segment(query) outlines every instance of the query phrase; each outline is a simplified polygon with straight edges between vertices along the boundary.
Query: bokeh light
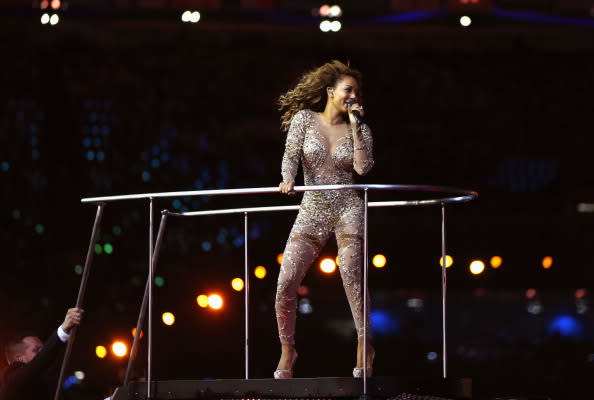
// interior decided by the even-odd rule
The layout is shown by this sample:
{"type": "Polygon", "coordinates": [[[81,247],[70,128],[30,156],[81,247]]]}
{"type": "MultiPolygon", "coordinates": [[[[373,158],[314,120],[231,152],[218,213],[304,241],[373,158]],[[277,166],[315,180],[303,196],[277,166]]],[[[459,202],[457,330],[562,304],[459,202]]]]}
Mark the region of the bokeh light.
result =
{"type": "Polygon", "coordinates": [[[107,353],[107,350],[105,346],[99,345],[100,346],[96,346],[95,353],[97,357],[102,359],[106,357],[107,353]]]}
{"type": "Polygon", "coordinates": [[[244,282],[241,278],[237,277],[232,280],[231,283],[232,288],[236,291],[242,291],[244,287],[244,282]]]}
{"type": "Polygon", "coordinates": [[[492,256],[490,260],[490,264],[492,268],[496,269],[500,267],[502,265],[503,261],[502,257],[498,256],[492,256]]]}
{"type": "Polygon", "coordinates": [[[114,355],[118,357],[123,357],[127,354],[128,350],[126,343],[122,341],[116,341],[111,345],[111,350],[114,355]]]}
{"type": "Polygon", "coordinates": [[[283,255],[284,257],[283,253],[279,253],[276,258],[278,264],[281,265],[283,260],[283,255]]]}
{"type": "Polygon", "coordinates": [[[223,299],[220,295],[216,294],[212,294],[208,296],[208,306],[213,309],[216,310],[220,310],[223,306],[223,299]]]}
{"type": "Polygon", "coordinates": [[[267,271],[265,267],[263,266],[257,266],[254,270],[254,276],[255,274],[256,278],[261,279],[265,278],[267,274],[267,271]]]}
{"type": "Polygon", "coordinates": [[[169,312],[166,312],[162,314],[162,320],[165,325],[170,326],[174,324],[175,322],[175,317],[173,313],[169,312]]]}
{"type": "Polygon", "coordinates": [[[545,269],[550,269],[553,265],[553,259],[551,256],[547,256],[542,259],[542,267],[545,269]]]}
{"type": "Polygon", "coordinates": [[[333,273],[336,269],[336,264],[332,258],[325,258],[320,261],[320,268],[322,272],[327,273],[333,273]]]}
{"type": "MultiPolygon", "coordinates": [[[[445,258],[446,262],[446,268],[448,268],[452,266],[454,261],[452,256],[446,254],[445,258]]],[[[442,268],[443,266],[443,257],[440,257],[439,262],[439,264],[442,268]]]]}
{"type": "Polygon", "coordinates": [[[377,268],[382,268],[386,266],[387,260],[385,256],[381,254],[377,254],[373,257],[372,262],[372,264],[377,268]]]}
{"type": "Polygon", "coordinates": [[[535,298],[537,293],[536,289],[532,288],[530,288],[526,290],[525,294],[526,298],[531,299],[535,298]]]}
{"type": "MultiPolygon", "coordinates": [[[[136,333],[136,328],[133,328],[131,331],[132,337],[134,337],[136,333]]],[[[142,339],[144,335],[142,328],[140,331],[139,338],[140,339],[142,339]]]]}
{"type": "MultiPolygon", "coordinates": [[[[473,275],[478,275],[485,271],[485,265],[483,261],[479,260],[475,260],[470,263],[469,269],[470,271],[473,275]]],[[[446,261],[447,263],[447,258],[446,261]]]]}
{"type": "Polygon", "coordinates": [[[472,22],[471,18],[467,16],[462,16],[459,21],[461,26],[466,27],[470,26],[472,22]]]}
{"type": "Polygon", "coordinates": [[[196,300],[198,305],[199,306],[203,308],[208,307],[209,303],[208,302],[208,296],[202,294],[202,295],[197,296],[196,300]]]}

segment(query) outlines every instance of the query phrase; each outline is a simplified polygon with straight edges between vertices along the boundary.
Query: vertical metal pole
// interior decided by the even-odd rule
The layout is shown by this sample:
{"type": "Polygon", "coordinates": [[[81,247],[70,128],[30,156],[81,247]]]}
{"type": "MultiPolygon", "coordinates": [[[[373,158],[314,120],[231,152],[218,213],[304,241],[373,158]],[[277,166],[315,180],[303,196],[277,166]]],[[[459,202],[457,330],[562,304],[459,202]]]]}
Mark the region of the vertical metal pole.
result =
{"type": "Polygon", "coordinates": [[[442,269],[441,267],[442,275],[442,344],[442,350],[443,376],[444,380],[447,376],[447,351],[446,328],[446,300],[447,278],[446,267],[447,269],[446,250],[446,231],[445,224],[446,220],[445,207],[445,203],[441,203],[441,237],[442,269]]]}
{"type": "MultiPolygon", "coordinates": [[[[83,301],[92,263],[94,252],[94,247],[96,243],[98,235],[100,223],[102,216],[105,203],[99,203],[98,206],[94,223],[88,248],[85,262],[84,271],[82,276],[75,308],[82,308],[83,301]]],[[[71,354],[73,345],[76,337],[77,327],[75,326],[72,330],[67,345],[64,357],[62,363],[59,377],[54,397],[54,400],[58,400],[60,396],[66,368],[71,354]]]]}
{"type": "Polygon", "coordinates": [[[249,272],[248,249],[248,214],[246,211],[244,214],[244,278],[245,282],[244,293],[245,314],[244,318],[245,328],[245,380],[249,379],[249,281],[250,277],[249,272]]]}
{"type": "Polygon", "coordinates": [[[364,231],[363,254],[363,318],[364,316],[363,325],[363,342],[364,346],[363,353],[363,396],[367,397],[367,344],[368,340],[367,336],[368,306],[367,302],[368,296],[368,189],[364,188],[364,231]]]}
{"type": "MultiPolygon", "coordinates": [[[[132,347],[131,349],[124,381],[124,386],[127,386],[131,375],[132,367],[136,357],[138,349],[138,345],[145,319],[148,300],[148,293],[151,280],[147,277],[142,303],[138,318],[132,347]]],[[[161,220],[158,232],[153,256],[152,265],[153,275],[156,271],[156,265],[158,261],[161,246],[164,235],[165,227],[169,211],[163,210],[161,220]]]]}
{"type": "Polygon", "coordinates": [[[148,327],[147,331],[148,335],[147,353],[147,399],[152,399],[152,341],[153,337],[152,333],[153,321],[153,280],[154,282],[152,263],[153,265],[153,228],[154,230],[153,221],[153,199],[151,196],[149,206],[149,260],[148,283],[149,287],[148,306],[148,327]]]}

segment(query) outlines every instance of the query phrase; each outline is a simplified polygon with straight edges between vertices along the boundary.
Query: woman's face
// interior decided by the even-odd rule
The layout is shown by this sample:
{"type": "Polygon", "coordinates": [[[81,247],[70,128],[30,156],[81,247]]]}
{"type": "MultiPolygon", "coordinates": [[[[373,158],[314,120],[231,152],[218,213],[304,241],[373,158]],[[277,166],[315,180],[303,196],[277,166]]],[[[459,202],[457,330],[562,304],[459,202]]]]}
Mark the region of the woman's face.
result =
{"type": "Polygon", "coordinates": [[[331,101],[335,107],[335,108],[344,113],[347,113],[347,101],[351,101],[354,103],[358,103],[360,94],[359,84],[354,77],[344,75],[337,83],[334,88],[328,88],[329,101],[331,101]]]}

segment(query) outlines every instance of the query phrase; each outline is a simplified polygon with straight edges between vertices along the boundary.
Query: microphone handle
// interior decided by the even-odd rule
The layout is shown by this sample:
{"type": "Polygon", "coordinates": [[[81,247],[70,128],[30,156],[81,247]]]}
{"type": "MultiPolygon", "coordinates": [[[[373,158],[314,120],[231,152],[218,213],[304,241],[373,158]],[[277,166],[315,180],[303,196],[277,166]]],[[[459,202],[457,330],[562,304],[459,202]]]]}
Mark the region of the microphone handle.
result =
{"type": "Polygon", "coordinates": [[[352,110],[352,113],[354,118],[358,124],[362,124],[363,122],[361,115],[358,110],[352,110]]]}

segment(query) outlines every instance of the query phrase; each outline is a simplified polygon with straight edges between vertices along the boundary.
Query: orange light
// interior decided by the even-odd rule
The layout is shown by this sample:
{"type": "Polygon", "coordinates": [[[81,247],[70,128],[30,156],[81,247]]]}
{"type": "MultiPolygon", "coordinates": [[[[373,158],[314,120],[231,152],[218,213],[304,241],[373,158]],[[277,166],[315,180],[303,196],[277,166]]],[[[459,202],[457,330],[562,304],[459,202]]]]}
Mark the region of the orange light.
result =
{"type": "MultiPolygon", "coordinates": [[[[452,257],[451,256],[446,254],[445,258],[446,260],[446,268],[448,268],[452,266],[454,261],[452,257]]],[[[440,266],[443,267],[443,257],[440,257],[439,262],[440,266]]]]}
{"type": "Polygon", "coordinates": [[[340,257],[336,256],[335,261],[336,266],[339,266],[340,264],[339,258],[340,257]]]}
{"type": "MultiPolygon", "coordinates": [[[[472,261],[469,267],[470,272],[474,275],[478,275],[484,272],[485,266],[483,261],[479,260],[476,260],[472,261]]],[[[447,262],[447,257],[446,259],[446,264],[447,262]]]]}
{"type": "Polygon", "coordinates": [[[126,344],[122,341],[117,341],[112,344],[111,349],[113,354],[118,357],[124,357],[127,353],[128,349],[126,344]]]}
{"type": "MultiPolygon", "coordinates": [[[[136,328],[133,328],[131,332],[133,337],[136,335],[136,328]]],[[[139,339],[142,339],[144,335],[143,332],[143,330],[141,330],[139,335],[139,339]]]]}
{"type": "Polygon", "coordinates": [[[578,299],[583,299],[585,297],[587,292],[586,289],[580,288],[582,289],[577,289],[575,292],[575,297],[578,299]]]}
{"type": "Polygon", "coordinates": [[[553,263],[553,259],[551,256],[547,256],[542,259],[542,267],[545,269],[549,269],[552,267],[553,263]]]}
{"type": "Polygon", "coordinates": [[[203,308],[208,307],[209,303],[208,302],[208,296],[204,295],[198,295],[196,299],[198,306],[202,307],[203,308]]]}
{"type": "Polygon", "coordinates": [[[51,3],[51,8],[55,10],[59,9],[61,5],[61,1],[59,0],[52,0],[51,3]]]}
{"type": "Polygon", "coordinates": [[[320,263],[320,267],[321,271],[328,274],[334,272],[336,268],[336,264],[332,258],[323,258],[320,263]]]}
{"type": "Polygon", "coordinates": [[[107,348],[106,350],[105,346],[99,345],[100,346],[96,346],[95,352],[97,357],[102,359],[106,357],[107,353],[107,348]]]}
{"type": "Polygon", "coordinates": [[[381,254],[377,254],[373,257],[372,262],[372,264],[377,268],[381,268],[385,267],[387,261],[385,256],[381,254]]]}
{"type": "Polygon", "coordinates": [[[208,296],[208,303],[209,307],[215,310],[220,310],[223,306],[223,299],[220,295],[216,294],[212,294],[208,296]]]}
{"type": "Polygon", "coordinates": [[[284,254],[283,253],[279,253],[276,258],[278,264],[281,265],[282,263],[284,254]]]}
{"type": "Polygon", "coordinates": [[[175,322],[175,317],[173,313],[169,312],[166,312],[162,314],[162,320],[164,324],[168,326],[172,326],[175,322]]]}
{"type": "Polygon", "coordinates": [[[237,277],[232,280],[231,283],[232,288],[236,291],[239,291],[243,290],[244,286],[244,283],[242,279],[237,277]]]}
{"type": "Polygon", "coordinates": [[[493,256],[492,258],[491,256],[490,263],[491,267],[495,269],[499,268],[502,264],[503,260],[502,257],[498,256],[493,256]]]}
{"type": "Polygon", "coordinates": [[[47,0],[42,0],[40,3],[40,9],[46,9],[49,5],[49,1],[47,0]]]}
{"type": "Polygon", "coordinates": [[[537,292],[536,289],[532,288],[530,288],[526,290],[525,294],[526,298],[531,299],[532,299],[536,296],[537,292]]]}
{"type": "Polygon", "coordinates": [[[258,279],[262,279],[267,276],[267,271],[265,267],[263,266],[257,266],[254,270],[254,274],[258,279]]]}

